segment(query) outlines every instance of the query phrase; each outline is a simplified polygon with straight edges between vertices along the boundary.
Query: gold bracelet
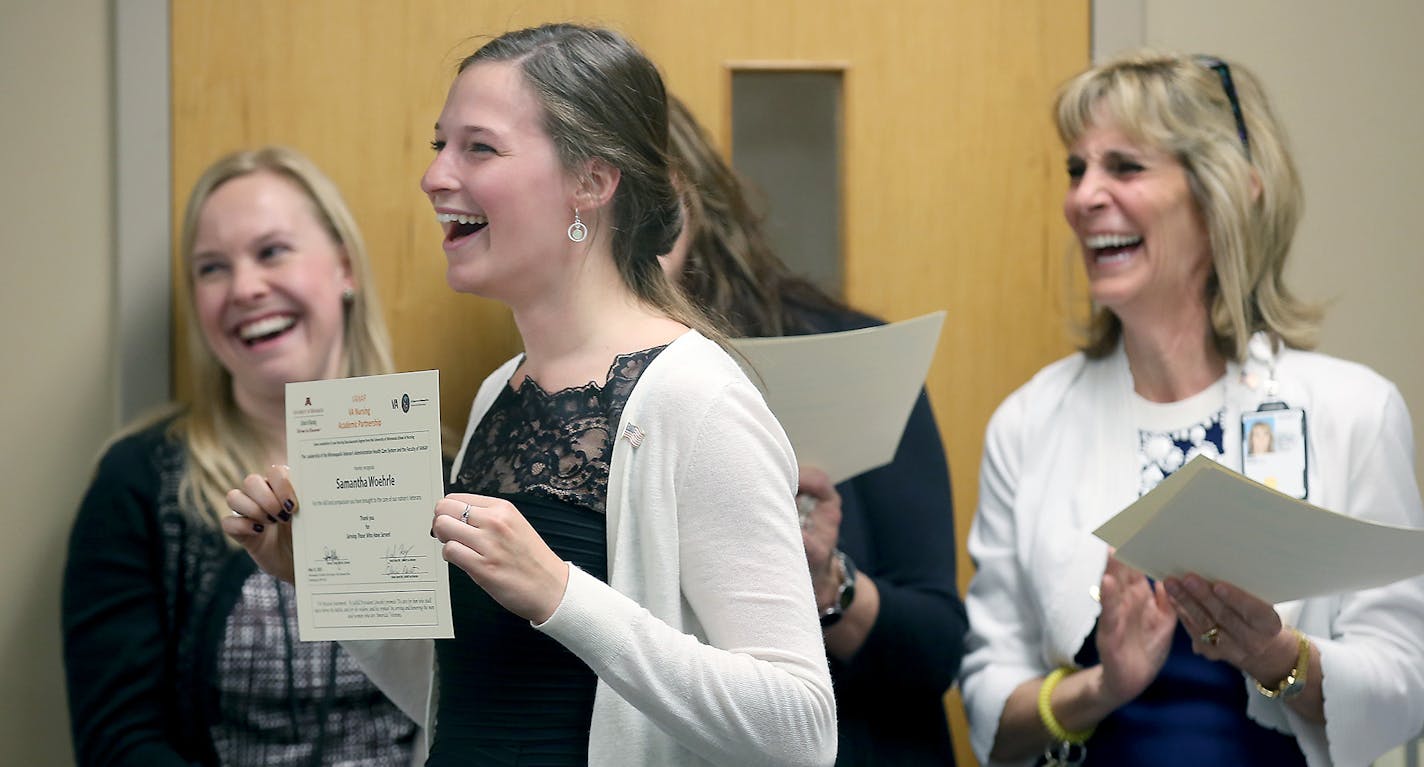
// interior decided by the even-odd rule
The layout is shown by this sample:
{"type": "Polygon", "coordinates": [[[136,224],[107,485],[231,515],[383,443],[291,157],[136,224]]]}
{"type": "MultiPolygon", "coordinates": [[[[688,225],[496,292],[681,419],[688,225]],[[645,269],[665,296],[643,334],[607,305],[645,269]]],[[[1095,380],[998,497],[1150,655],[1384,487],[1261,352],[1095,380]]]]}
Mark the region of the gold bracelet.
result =
{"type": "Polygon", "coordinates": [[[1266,688],[1259,680],[1254,680],[1257,692],[1268,699],[1278,698],[1285,700],[1295,697],[1305,690],[1310,660],[1310,650],[1311,644],[1309,638],[1297,628],[1292,628],[1298,639],[1298,655],[1296,664],[1275,689],[1266,688]]]}
{"type": "Polygon", "coordinates": [[[1068,667],[1060,667],[1047,674],[1038,693],[1037,704],[1039,716],[1045,727],[1054,739],[1070,744],[1079,745],[1084,744],[1096,729],[1091,727],[1083,731],[1068,731],[1055,717],[1051,708],[1051,694],[1061,680],[1075,670],[1068,667]]]}

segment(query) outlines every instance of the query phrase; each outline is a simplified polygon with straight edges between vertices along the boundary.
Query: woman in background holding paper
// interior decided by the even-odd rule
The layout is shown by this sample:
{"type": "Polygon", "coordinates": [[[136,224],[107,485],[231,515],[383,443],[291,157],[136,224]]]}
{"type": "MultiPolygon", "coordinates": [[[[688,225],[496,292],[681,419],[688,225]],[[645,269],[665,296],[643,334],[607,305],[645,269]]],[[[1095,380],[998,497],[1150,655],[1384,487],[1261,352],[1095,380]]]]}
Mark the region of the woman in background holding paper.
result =
{"type": "Polygon", "coordinates": [[[285,461],[284,386],[292,381],[390,372],[389,341],[372,285],[367,257],[356,225],[333,183],[303,156],[284,148],[267,148],[224,156],[200,176],[189,198],[181,239],[183,277],[177,280],[185,307],[192,399],[186,406],[128,430],[107,447],[72,529],[63,590],[64,650],[75,752],[82,765],[409,765],[419,729],[366,678],[352,658],[333,642],[298,642],[293,588],[255,569],[251,558],[223,534],[218,520],[229,513],[223,495],[249,471],[285,461]]]}
{"type": "MultiPolygon", "coordinates": [[[[835,754],[835,705],[794,510],[795,462],[790,446],[767,406],[700,314],[663,276],[657,255],[669,251],[682,224],[667,159],[667,105],[657,69],[629,41],[609,30],[557,24],[505,33],[463,60],[435,128],[433,159],[421,182],[443,231],[448,283],[457,291],[499,299],[511,308],[526,349],[485,380],[475,398],[449,495],[437,504],[432,533],[444,543],[444,557],[463,571],[450,577],[455,639],[436,642],[437,689],[429,696],[432,667],[426,640],[389,640],[364,645],[372,673],[414,706],[437,701],[429,765],[536,763],[570,765],[829,764],[835,754]]],[[[296,500],[284,472],[251,478],[228,499],[247,519],[231,518],[226,526],[268,570],[291,572],[291,547],[252,523],[296,500]]]]}
{"type": "MultiPolygon", "coordinates": [[[[967,623],[955,584],[952,499],[944,451],[928,400],[922,390],[892,463],[833,486],[823,471],[804,465],[800,470],[799,493],[803,507],[802,536],[824,630],[838,705],[839,752],[837,764],[953,764],[953,755],[942,699],[958,670],[967,623]]],[[[687,214],[685,227],[663,266],[700,306],[722,319],[731,332],[743,337],[764,337],[847,330],[879,324],[876,320],[847,308],[786,268],[767,244],[760,218],[746,199],[741,183],[681,101],[671,98],[671,147],[687,214]]]]}
{"type": "Polygon", "coordinates": [[[1415,578],[1380,588],[1272,606],[1226,583],[1210,583],[1195,575],[1153,583],[1115,560],[1091,531],[1196,455],[1207,455],[1236,470],[1243,467],[1242,417],[1279,402],[1309,417],[1307,501],[1334,511],[1393,525],[1423,527],[1409,418],[1396,387],[1366,368],[1303,350],[1312,345],[1318,314],[1289,293],[1281,278],[1301,207],[1300,185],[1281,130],[1254,76],[1217,59],[1143,53],[1110,62],[1067,83],[1057,101],[1058,128],[1068,152],[1067,220],[1078,237],[1097,314],[1082,352],[1048,366],[1002,404],[988,426],[979,506],[968,546],[979,569],[966,599],[972,628],[962,681],[977,753],[993,763],[1026,763],[1047,752],[1102,764],[1364,764],[1417,733],[1424,722],[1424,580],[1415,578]]]}

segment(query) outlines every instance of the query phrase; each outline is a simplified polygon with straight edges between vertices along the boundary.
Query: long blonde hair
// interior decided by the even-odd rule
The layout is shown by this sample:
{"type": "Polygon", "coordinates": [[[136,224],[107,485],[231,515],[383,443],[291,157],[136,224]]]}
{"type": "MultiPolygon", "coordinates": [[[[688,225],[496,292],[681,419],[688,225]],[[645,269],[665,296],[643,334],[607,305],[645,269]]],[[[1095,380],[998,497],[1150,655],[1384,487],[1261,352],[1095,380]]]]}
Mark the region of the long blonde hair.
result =
{"type": "Polygon", "coordinates": [[[293,182],[310,201],[315,217],[347,257],[356,295],[346,303],[341,374],[346,377],[387,373],[393,370],[390,340],[374,285],[367,251],[353,217],[334,183],[302,154],[285,147],[267,147],[230,154],[213,163],[197,181],[186,203],[180,245],[185,274],[177,282],[180,300],[186,307],[186,355],[193,382],[190,399],[170,428],[170,435],[184,445],[187,458],[178,493],[184,508],[207,520],[219,520],[227,511],[225,497],[247,474],[264,469],[265,444],[255,427],[234,401],[232,376],[209,348],[196,318],[190,264],[202,208],[212,193],[228,181],[255,173],[270,173],[293,182]]]}
{"type": "MultiPolygon", "coordinates": [[[[1245,360],[1250,335],[1263,329],[1291,348],[1309,349],[1316,343],[1322,310],[1294,296],[1283,282],[1284,267],[1303,207],[1301,183],[1288,149],[1285,134],[1254,74],[1232,61],[1145,51],[1125,55],[1076,76],[1061,89],[1055,107],[1057,128],[1065,147],[1073,144],[1099,120],[1109,121],[1134,138],[1170,152],[1184,167],[1193,197],[1206,222],[1214,262],[1206,299],[1214,346],[1227,359],[1245,360]],[[1219,62],[1229,68],[1245,130],[1239,130],[1222,74],[1209,66],[1219,62]]],[[[1093,318],[1083,350],[1090,357],[1103,357],[1114,349],[1121,334],[1121,321],[1102,307],[1093,318]]]]}

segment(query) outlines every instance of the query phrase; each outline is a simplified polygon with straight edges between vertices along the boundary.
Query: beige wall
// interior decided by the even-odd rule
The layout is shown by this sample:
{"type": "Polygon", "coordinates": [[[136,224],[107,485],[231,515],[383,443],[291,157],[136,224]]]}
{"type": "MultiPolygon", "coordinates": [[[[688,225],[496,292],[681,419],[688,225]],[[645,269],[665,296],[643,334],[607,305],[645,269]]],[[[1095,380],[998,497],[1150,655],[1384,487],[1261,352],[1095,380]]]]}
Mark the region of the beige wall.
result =
{"type": "Polygon", "coordinates": [[[0,0],[0,201],[0,349],[4,349],[4,395],[0,399],[0,487],[4,487],[3,529],[0,533],[0,764],[64,765],[71,760],[60,657],[59,580],[67,532],[97,447],[114,426],[110,332],[112,257],[109,9],[106,0],[0,0]]]}
{"type": "MultiPolygon", "coordinates": [[[[1356,4],[1329,0],[1199,0],[1190,4],[1169,0],[1098,0],[1095,6],[1095,59],[1140,44],[1167,49],[1215,54],[1243,62],[1261,77],[1288,131],[1305,188],[1306,211],[1287,273],[1294,287],[1305,297],[1329,302],[1320,350],[1369,365],[1397,384],[1412,412],[1416,444],[1424,437],[1424,246],[1424,219],[1418,203],[1424,198],[1424,93],[1417,81],[1424,68],[1424,4],[1414,0],[1370,0],[1356,4]]],[[[1416,474],[1424,477],[1424,453],[1416,448],[1416,474]]]]}

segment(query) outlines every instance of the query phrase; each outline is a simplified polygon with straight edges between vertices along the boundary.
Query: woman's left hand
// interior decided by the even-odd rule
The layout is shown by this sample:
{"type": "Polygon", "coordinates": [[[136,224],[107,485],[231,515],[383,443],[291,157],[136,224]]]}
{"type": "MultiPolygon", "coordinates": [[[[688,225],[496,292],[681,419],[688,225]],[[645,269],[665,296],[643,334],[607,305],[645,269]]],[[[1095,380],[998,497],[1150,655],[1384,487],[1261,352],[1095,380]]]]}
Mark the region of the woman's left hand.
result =
{"type": "Polygon", "coordinates": [[[1209,659],[1225,661],[1258,680],[1282,679],[1293,667],[1298,656],[1298,641],[1294,633],[1284,626],[1273,605],[1223,581],[1211,582],[1194,573],[1178,578],[1167,578],[1164,584],[1179,618],[1193,639],[1193,651],[1209,659]]]}
{"type": "Polygon", "coordinates": [[[443,558],[463,570],[494,599],[511,612],[535,623],[543,623],[552,615],[562,600],[569,576],[569,566],[553,552],[514,505],[502,499],[472,494],[451,493],[437,503],[432,532],[443,544],[443,558]]]}

